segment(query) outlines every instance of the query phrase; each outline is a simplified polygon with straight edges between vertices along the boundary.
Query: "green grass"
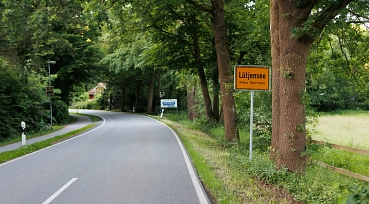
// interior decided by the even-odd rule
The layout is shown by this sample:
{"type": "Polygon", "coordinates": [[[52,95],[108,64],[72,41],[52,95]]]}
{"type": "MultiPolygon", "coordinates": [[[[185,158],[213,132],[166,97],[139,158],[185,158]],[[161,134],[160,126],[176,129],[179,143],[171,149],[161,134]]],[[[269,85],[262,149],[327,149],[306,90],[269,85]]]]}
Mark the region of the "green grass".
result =
{"type": "MultiPolygon", "coordinates": [[[[62,125],[55,125],[50,129],[51,128],[46,128],[42,130],[35,133],[33,133],[27,134],[27,139],[29,139],[37,137],[51,133],[55,132],[65,127],[66,124],[62,125]]],[[[16,143],[21,141],[21,135],[20,133],[19,137],[14,137],[4,141],[0,143],[0,146],[5,146],[11,144],[16,143]]],[[[100,117],[93,115],[77,113],[72,113],[75,114],[76,114],[89,117],[92,121],[93,122],[98,122],[100,119],[101,121],[100,117]]],[[[71,124],[77,121],[77,117],[71,116],[70,117],[68,124],[71,124]]]]}
{"type": "MultiPolygon", "coordinates": [[[[37,137],[51,133],[59,130],[65,127],[65,125],[55,125],[51,127],[53,128],[46,127],[46,128],[35,133],[31,133],[26,135],[27,137],[27,139],[29,139],[37,137]]],[[[9,138],[9,139],[4,141],[0,143],[0,146],[4,146],[15,143],[19,142],[23,139],[21,139],[21,134],[17,137],[9,138]]],[[[70,116],[69,115],[69,120],[68,124],[70,124],[76,122],[77,118],[78,117],[70,116]]]]}
{"type": "MultiPolygon", "coordinates": [[[[316,126],[316,133],[311,136],[315,140],[324,141],[329,143],[362,149],[369,150],[369,112],[360,110],[346,110],[330,113],[324,113],[318,118],[318,122],[316,126]]],[[[334,166],[338,168],[342,168],[349,171],[366,176],[369,176],[369,156],[343,151],[332,148],[324,147],[318,152],[312,155],[312,158],[334,166]]]]}
{"type": "Polygon", "coordinates": [[[184,119],[175,121],[153,117],[166,123],[174,129],[180,137],[189,153],[202,182],[219,203],[294,203],[293,198],[304,203],[336,203],[337,198],[343,195],[337,188],[333,187],[336,184],[348,185],[359,182],[358,180],[330,171],[312,163],[307,166],[305,175],[298,175],[290,173],[285,170],[275,170],[273,162],[270,161],[268,153],[264,153],[257,150],[253,151],[253,161],[249,162],[248,151],[248,132],[244,131],[241,135],[241,140],[246,140],[240,144],[232,143],[226,143],[224,140],[224,132],[221,127],[210,125],[206,127],[206,133],[198,130],[199,127],[204,128],[204,124],[200,121],[191,122],[184,119]]]}
{"type": "Polygon", "coordinates": [[[333,144],[337,144],[350,147],[369,150],[369,112],[365,111],[344,111],[336,113],[324,114],[318,118],[318,123],[316,126],[317,134],[312,135],[312,138],[315,140],[325,141],[333,144]]]}
{"type": "MultiPolygon", "coordinates": [[[[69,138],[77,135],[95,126],[97,124],[93,123],[84,127],[68,133],[58,136],[39,142],[33,144],[27,145],[24,147],[18,148],[18,149],[0,153],[0,163],[2,163],[10,160],[33,152],[42,149],[58,142],[69,138]]],[[[51,133],[61,129],[65,126],[62,125],[56,125],[58,126],[53,126],[53,128],[51,129],[47,129],[40,131],[36,133],[27,135],[27,139],[37,137],[51,133]]],[[[21,137],[17,138],[12,139],[0,144],[0,146],[2,146],[14,143],[19,142],[21,141],[21,137]]],[[[96,116],[92,115],[84,114],[80,114],[91,118],[92,122],[96,122],[100,120],[100,118],[96,116]]],[[[77,118],[78,117],[70,116],[70,123],[72,123],[76,122],[77,118]]]]}
{"type": "Polygon", "coordinates": [[[68,133],[58,136],[39,142],[33,144],[27,145],[24,147],[19,148],[15,150],[8,151],[0,153],[0,163],[4,163],[5,162],[25,155],[34,152],[52,145],[56,143],[72,137],[78,135],[78,134],[91,128],[97,124],[92,123],[84,127],[68,133]]]}
{"type": "Polygon", "coordinates": [[[162,120],[174,129],[179,135],[189,153],[199,175],[206,188],[210,190],[212,195],[216,198],[218,203],[286,203],[284,197],[279,195],[275,195],[273,191],[268,191],[260,187],[250,175],[243,174],[232,164],[231,153],[220,145],[217,140],[200,131],[195,130],[181,124],[172,122],[168,120],[162,120]]]}
{"type": "Polygon", "coordinates": [[[313,159],[318,160],[336,167],[340,168],[359,174],[369,177],[369,158],[367,155],[363,155],[355,153],[339,150],[326,147],[325,147],[317,153],[312,156],[313,159]]]}
{"type": "Polygon", "coordinates": [[[97,121],[101,120],[101,118],[97,116],[93,115],[78,113],[74,113],[72,114],[76,114],[84,116],[91,117],[89,118],[93,121],[91,122],[99,122],[97,121]]]}

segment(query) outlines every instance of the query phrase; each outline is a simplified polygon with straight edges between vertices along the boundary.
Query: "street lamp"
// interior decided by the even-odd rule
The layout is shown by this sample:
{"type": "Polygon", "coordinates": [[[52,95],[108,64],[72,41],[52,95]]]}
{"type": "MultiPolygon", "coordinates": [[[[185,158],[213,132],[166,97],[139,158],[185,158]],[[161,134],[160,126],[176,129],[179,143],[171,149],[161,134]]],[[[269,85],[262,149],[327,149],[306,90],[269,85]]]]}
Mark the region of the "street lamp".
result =
{"type": "MultiPolygon", "coordinates": [[[[56,63],[56,61],[49,61],[47,62],[48,66],[49,82],[49,87],[51,87],[50,72],[50,64],[51,64],[55,65],[56,63]]],[[[49,97],[50,99],[50,126],[52,129],[52,109],[51,96],[49,97]]]]}

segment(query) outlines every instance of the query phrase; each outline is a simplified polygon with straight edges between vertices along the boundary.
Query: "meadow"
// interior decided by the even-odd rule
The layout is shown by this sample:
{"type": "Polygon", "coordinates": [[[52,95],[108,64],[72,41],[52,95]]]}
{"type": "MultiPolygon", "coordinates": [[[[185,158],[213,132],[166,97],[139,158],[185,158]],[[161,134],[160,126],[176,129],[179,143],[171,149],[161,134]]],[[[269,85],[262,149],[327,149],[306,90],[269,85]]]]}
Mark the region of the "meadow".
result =
{"type": "Polygon", "coordinates": [[[316,126],[316,133],[312,135],[312,139],[350,147],[362,149],[369,150],[369,111],[341,111],[333,113],[326,114],[328,113],[323,114],[318,118],[318,122],[316,126]]]}

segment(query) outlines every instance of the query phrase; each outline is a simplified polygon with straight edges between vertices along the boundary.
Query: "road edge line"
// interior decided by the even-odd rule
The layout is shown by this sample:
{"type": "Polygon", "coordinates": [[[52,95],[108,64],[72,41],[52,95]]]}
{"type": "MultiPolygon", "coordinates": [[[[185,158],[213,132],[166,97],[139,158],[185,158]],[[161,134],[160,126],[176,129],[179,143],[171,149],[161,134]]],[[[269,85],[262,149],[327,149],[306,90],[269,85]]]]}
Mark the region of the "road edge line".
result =
{"type": "Polygon", "coordinates": [[[143,116],[149,118],[158,122],[162,124],[168,128],[173,134],[176,138],[177,142],[179,145],[187,167],[189,173],[194,187],[199,200],[201,204],[209,204],[211,203],[197,173],[186,149],[185,149],[183,144],[176,132],[171,128],[169,126],[162,122],[146,116],[143,116]]]}

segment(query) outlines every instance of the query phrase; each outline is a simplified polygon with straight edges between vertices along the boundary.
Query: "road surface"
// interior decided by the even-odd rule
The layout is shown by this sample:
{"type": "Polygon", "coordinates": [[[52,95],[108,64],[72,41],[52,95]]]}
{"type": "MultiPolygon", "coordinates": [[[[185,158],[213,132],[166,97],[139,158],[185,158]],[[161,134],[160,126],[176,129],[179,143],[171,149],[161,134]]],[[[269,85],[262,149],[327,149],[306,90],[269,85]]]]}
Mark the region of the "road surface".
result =
{"type": "Polygon", "coordinates": [[[152,204],[156,203],[161,204],[186,204],[209,203],[209,200],[201,185],[184,149],[178,138],[173,131],[163,124],[148,117],[132,114],[101,111],[85,111],[79,112],[97,115],[103,117],[103,122],[101,126],[79,136],[42,150],[0,165],[0,203],[5,204],[38,204],[45,203],[62,204],[103,203],[152,204]]]}

